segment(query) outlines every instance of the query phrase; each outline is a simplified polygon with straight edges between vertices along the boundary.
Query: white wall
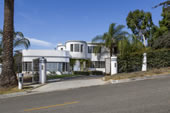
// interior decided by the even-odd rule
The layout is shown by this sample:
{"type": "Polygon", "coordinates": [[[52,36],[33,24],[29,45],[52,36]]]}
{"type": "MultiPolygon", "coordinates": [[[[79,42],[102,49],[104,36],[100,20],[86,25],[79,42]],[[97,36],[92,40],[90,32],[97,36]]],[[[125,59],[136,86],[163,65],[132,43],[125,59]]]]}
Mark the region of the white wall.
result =
{"type": "Polygon", "coordinates": [[[32,62],[34,58],[35,59],[41,57],[45,57],[47,60],[47,62],[69,62],[69,60],[70,56],[68,51],[64,51],[52,50],[23,50],[22,53],[23,56],[22,59],[23,62],[32,62]]]}
{"type": "Polygon", "coordinates": [[[63,48],[63,51],[67,49],[66,48],[65,45],[59,45],[58,47],[57,45],[57,50],[62,50],[63,48]]]}
{"type": "MultiPolygon", "coordinates": [[[[83,41],[69,41],[67,42],[66,43],[66,50],[70,52],[71,57],[77,59],[87,59],[87,43],[83,41]],[[83,52],[74,52],[74,48],[75,48],[74,44],[84,45],[83,46],[83,52]],[[70,49],[72,48],[71,47],[70,48],[71,44],[73,44],[73,51],[72,53],[70,49]]],[[[80,45],[79,48],[80,50],[80,45]]]]}

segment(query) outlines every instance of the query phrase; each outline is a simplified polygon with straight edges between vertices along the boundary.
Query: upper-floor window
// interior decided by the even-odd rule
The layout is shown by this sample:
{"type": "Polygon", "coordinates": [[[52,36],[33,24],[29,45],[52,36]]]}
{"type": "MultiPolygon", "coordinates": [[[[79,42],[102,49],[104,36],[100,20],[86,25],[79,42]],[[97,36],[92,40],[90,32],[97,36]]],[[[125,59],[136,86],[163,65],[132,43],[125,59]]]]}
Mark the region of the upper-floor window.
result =
{"type": "Polygon", "coordinates": [[[75,52],[79,52],[79,44],[75,44],[74,46],[75,46],[74,50],[75,52]]]}
{"type": "Polygon", "coordinates": [[[73,52],[73,44],[71,44],[70,47],[70,51],[73,52]]]}
{"type": "Polygon", "coordinates": [[[101,47],[98,48],[97,46],[88,46],[88,53],[101,53],[101,47]]]}
{"type": "Polygon", "coordinates": [[[83,52],[83,45],[81,45],[81,52],[83,52]]]}
{"type": "Polygon", "coordinates": [[[92,46],[88,46],[88,53],[92,53],[92,48],[93,50],[92,46]]]}

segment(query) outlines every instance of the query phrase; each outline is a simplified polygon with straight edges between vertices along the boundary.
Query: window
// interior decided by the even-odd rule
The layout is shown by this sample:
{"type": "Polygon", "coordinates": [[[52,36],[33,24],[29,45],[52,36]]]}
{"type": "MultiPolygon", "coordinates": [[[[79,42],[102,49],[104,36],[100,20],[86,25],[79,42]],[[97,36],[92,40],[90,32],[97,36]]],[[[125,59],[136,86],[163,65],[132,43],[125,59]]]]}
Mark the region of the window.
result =
{"type": "Polygon", "coordinates": [[[79,44],[75,44],[74,52],[75,50],[75,52],[79,52],[79,44]]]}
{"type": "Polygon", "coordinates": [[[69,66],[68,63],[62,62],[48,62],[47,65],[47,71],[54,72],[58,71],[63,72],[68,71],[69,66]]]}
{"type": "Polygon", "coordinates": [[[49,62],[47,64],[46,62],[47,70],[47,71],[54,72],[52,71],[57,71],[57,63],[49,62]]]}
{"type": "Polygon", "coordinates": [[[23,71],[32,71],[32,63],[30,62],[24,62],[23,65],[23,71]]]}
{"type": "Polygon", "coordinates": [[[105,68],[105,61],[92,61],[90,67],[91,68],[105,68]]]}
{"type": "Polygon", "coordinates": [[[83,52],[83,45],[81,45],[81,52],[83,52]]]}
{"type": "Polygon", "coordinates": [[[71,44],[70,47],[70,51],[73,52],[73,44],[71,44]]]}
{"type": "Polygon", "coordinates": [[[88,53],[92,53],[92,48],[93,50],[92,46],[88,46],[88,53]]]}
{"type": "Polygon", "coordinates": [[[63,48],[60,49],[63,50],[63,48]]]}
{"type": "Polygon", "coordinates": [[[101,53],[101,46],[98,50],[97,47],[98,46],[88,46],[88,53],[95,53],[97,50],[97,53],[101,53]]]}

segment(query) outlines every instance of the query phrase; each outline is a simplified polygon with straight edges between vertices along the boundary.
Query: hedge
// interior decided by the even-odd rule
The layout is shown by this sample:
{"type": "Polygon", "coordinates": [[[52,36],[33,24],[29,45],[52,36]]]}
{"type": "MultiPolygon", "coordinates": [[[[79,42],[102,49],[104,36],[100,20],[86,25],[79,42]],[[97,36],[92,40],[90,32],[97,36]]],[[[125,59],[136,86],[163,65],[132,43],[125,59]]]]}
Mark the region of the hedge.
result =
{"type": "Polygon", "coordinates": [[[73,74],[76,75],[88,75],[86,76],[91,75],[101,75],[105,74],[101,71],[74,71],[73,74]]]}
{"type": "MultiPolygon", "coordinates": [[[[142,67],[143,59],[143,53],[132,53],[134,54],[130,54],[125,56],[118,56],[118,71],[119,73],[126,72],[130,72],[141,71],[142,67]]],[[[162,49],[160,50],[151,50],[146,52],[147,54],[147,69],[158,68],[169,67],[170,65],[170,49],[162,49]]]]}
{"type": "Polygon", "coordinates": [[[90,74],[93,75],[102,75],[105,74],[101,71],[91,71],[90,74]]]}
{"type": "Polygon", "coordinates": [[[169,67],[170,65],[170,50],[168,49],[160,49],[162,50],[158,50],[147,52],[147,63],[148,69],[157,68],[169,67]]]}
{"type": "Polygon", "coordinates": [[[90,73],[85,71],[74,71],[73,74],[76,75],[88,75],[86,76],[90,75],[90,73]]]}
{"type": "Polygon", "coordinates": [[[124,56],[118,56],[118,71],[119,73],[126,72],[130,72],[139,71],[143,68],[142,67],[143,54],[139,54],[135,53],[137,54],[131,54],[124,56]]]}

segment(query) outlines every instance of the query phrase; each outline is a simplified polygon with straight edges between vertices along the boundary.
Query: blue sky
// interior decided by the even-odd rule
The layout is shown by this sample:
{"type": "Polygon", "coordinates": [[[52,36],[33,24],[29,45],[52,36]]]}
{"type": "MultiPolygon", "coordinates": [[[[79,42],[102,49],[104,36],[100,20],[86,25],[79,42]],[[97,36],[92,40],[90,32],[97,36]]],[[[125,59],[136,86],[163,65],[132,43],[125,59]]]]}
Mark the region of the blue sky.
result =
{"type": "MultiPolygon", "coordinates": [[[[90,41],[97,35],[102,34],[108,30],[109,25],[113,22],[119,24],[126,25],[126,18],[129,12],[129,11],[133,11],[136,9],[143,9],[144,11],[148,11],[152,13],[154,24],[158,25],[158,23],[161,18],[161,13],[162,9],[160,7],[156,9],[152,9],[152,7],[165,0],[15,0],[15,31],[20,31],[24,33],[25,37],[29,38],[31,42],[31,49],[52,49],[56,47],[57,43],[63,43],[69,40],[81,40],[90,41]]],[[[4,0],[0,0],[0,28],[3,29],[3,12],[4,0]]],[[[125,30],[130,31],[126,28],[125,30]]]]}

